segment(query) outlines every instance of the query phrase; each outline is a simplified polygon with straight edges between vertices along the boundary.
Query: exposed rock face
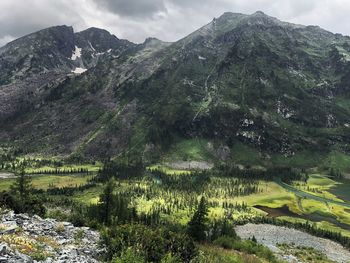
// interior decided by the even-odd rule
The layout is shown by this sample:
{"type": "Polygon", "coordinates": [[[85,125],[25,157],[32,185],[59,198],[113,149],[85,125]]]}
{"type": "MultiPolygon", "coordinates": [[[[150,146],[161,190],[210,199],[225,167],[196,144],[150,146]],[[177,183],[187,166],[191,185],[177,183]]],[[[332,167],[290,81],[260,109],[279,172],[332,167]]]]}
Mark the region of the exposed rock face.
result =
{"type": "Polygon", "coordinates": [[[69,154],[73,152],[88,157],[102,157],[118,155],[128,147],[142,155],[146,145],[165,145],[175,138],[206,138],[231,148],[218,151],[219,159],[226,160],[236,141],[248,144],[264,154],[280,153],[288,157],[305,150],[313,152],[350,151],[349,123],[350,65],[350,37],[334,34],[317,27],[310,27],[282,22],[261,12],[250,15],[226,13],[188,36],[174,43],[165,43],[156,39],[147,39],[143,44],[134,44],[116,37],[104,30],[93,28],[75,34],[71,27],[61,26],[43,30],[14,41],[0,49],[0,141],[14,143],[28,153],[47,151],[54,154],[69,154]],[[126,119],[130,120],[129,125],[124,125],[126,119]],[[129,108],[135,103],[137,107],[129,108]]]}
{"type": "Polygon", "coordinates": [[[0,262],[17,263],[37,262],[56,263],[68,263],[72,262],[87,263],[95,263],[99,262],[98,257],[103,251],[98,245],[99,237],[99,233],[86,227],[78,228],[67,222],[58,222],[53,219],[43,219],[38,216],[29,216],[25,214],[15,214],[12,212],[8,212],[0,216],[0,262]]]}
{"type": "Polygon", "coordinates": [[[227,161],[229,159],[231,152],[230,148],[227,146],[222,145],[216,150],[216,154],[220,160],[225,161],[227,161]]]}

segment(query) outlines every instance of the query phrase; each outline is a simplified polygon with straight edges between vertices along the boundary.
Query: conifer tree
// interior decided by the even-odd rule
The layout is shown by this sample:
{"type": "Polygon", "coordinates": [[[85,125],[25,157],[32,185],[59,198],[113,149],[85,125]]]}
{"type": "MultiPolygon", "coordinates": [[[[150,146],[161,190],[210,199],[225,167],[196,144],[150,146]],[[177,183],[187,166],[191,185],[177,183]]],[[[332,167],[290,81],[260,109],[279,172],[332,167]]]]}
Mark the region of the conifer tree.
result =
{"type": "Polygon", "coordinates": [[[113,208],[114,202],[114,197],[113,193],[115,186],[115,182],[112,178],[106,185],[104,189],[102,194],[100,196],[100,201],[102,210],[101,211],[101,215],[100,215],[103,222],[108,225],[110,222],[111,213],[113,208]]]}
{"type": "Polygon", "coordinates": [[[208,211],[207,203],[204,197],[202,197],[199,204],[197,209],[194,214],[191,220],[189,221],[188,226],[188,233],[194,240],[199,241],[203,241],[207,238],[206,237],[207,224],[208,218],[207,219],[208,211]]]}
{"type": "Polygon", "coordinates": [[[12,192],[18,197],[19,205],[20,205],[20,209],[23,210],[26,202],[30,199],[30,194],[32,193],[33,189],[31,181],[31,177],[26,175],[23,167],[21,167],[19,172],[15,172],[16,178],[15,182],[14,183],[11,187],[12,192]]]}

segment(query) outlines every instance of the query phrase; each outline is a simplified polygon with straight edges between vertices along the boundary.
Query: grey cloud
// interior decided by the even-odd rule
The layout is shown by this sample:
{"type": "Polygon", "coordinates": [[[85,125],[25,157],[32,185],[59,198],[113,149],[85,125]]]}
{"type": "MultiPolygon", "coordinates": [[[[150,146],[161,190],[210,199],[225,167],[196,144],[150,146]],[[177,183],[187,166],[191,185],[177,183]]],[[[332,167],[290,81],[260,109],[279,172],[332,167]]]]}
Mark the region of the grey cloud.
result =
{"type": "Polygon", "coordinates": [[[68,1],[65,0],[61,1],[51,1],[39,0],[29,1],[7,0],[0,1],[0,45],[22,36],[47,27],[63,24],[73,25],[81,22],[81,18],[76,10],[69,9],[68,1]]]}
{"type": "Polygon", "coordinates": [[[160,12],[165,12],[166,10],[163,0],[93,0],[97,5],[107,11],[112,12],[118,15],[123,16],[139,18],[144,18],[151,17],[156,14],[160,12]]]}
{"type": "Polygon", "coordinates": [[[227,11],[251,14],[258,10],[285,21],[309,25],[309,24],[318,25],[328,30],[350,35],[350,2],[346,0],[228,0],[73,0],[32,0],[28,1],[20,0],[0,0],[0,45],[18,37],[46,27],[60,24],[73,25],[76,30],[81,30],[92,26],[106,29],[120,38],[125,38],[135,42],[141,42],[148,37],[155,37],[167,41],[176,41],[209,22],[216,17],[227,11]]]}

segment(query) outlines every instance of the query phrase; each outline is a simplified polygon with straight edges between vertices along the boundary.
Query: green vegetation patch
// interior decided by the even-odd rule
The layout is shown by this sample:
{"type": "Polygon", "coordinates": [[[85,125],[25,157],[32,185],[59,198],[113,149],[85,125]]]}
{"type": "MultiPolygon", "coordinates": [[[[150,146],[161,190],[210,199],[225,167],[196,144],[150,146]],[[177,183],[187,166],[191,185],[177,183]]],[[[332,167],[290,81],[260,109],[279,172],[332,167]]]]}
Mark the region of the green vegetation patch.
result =
{"type": "MultiPolygon", "coordinates": [[[[90,175],[47,175],[39,176],[41,175],[37,176],[33,176],[32,183],[33,187],[37,189],[45,190],[56,187],[56,188],[71,187],[76,187],[84,185],[93,177],[90,175]]],[[[4,180],[0,180],[0,191],[4,191],[9,190],[11,185],[15,182],[16,179],[2,179],[4,180]]]]}
{"type": "Polygon", "coordinates": [[[208,149],[208,141],[203,139],[188,139],[186,140],[182,140],[176,143],[172,146],[171,147],[168,153],[165,158],[168,161],[172,161],[179,160],[183,161],[198,160],[211,160],[213,157],[209,150],[208,149]]]}
{"type": "Polygon", "coordinates": [[[279,244],[278,247],[287,254],[289,254],[293,255],[297,258],[302,262],[311,263],[331,263],[334,261],[329,260],[326,255],[310,247],[305,247],[295,246],[287,244],[279,244]]]}

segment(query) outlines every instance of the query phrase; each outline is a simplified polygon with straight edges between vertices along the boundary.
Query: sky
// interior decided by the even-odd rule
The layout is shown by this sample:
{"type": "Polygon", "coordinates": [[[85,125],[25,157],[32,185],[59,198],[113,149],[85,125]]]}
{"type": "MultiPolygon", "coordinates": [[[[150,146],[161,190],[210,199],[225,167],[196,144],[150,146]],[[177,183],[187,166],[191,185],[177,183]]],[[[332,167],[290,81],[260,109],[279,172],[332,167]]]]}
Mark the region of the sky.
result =
{"type": "Polygon", "coordinates": [[[0,0],[0,47],[14,39],[47,27],[58,25],[66,25],[73,26],[75,31],[80,31],[90,27],[99,27],[107,30],[119,37],[138,43],[142,42],[148,37],[155,37],[165,41],[174,41],[178,40],[211,21],[215,17],[219,16],[225,12],[231,12],[251,14],[259,10],[267,14],[289,22],[307,25],[318,25],[332,32],[350,35],[350,0],[0,0]]]}

